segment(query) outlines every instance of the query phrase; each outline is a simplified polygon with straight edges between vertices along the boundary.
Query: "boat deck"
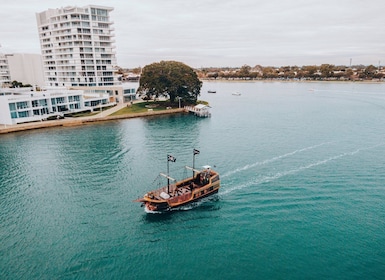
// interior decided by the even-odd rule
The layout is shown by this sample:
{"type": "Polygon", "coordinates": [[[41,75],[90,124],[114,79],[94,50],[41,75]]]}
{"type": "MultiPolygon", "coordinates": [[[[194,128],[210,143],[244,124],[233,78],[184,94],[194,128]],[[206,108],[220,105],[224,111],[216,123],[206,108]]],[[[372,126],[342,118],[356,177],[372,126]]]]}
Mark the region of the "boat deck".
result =
{"type": "MultiPolygon", "coordinates": [[[[169,191],[168,195],[171,197],[168,199],[175,197],[181,196],[187,194],[191,194],[193,189],[197,188],[202,187],[202,186],[192,182],[193,181],[188,181],[187,184],[180,185],[178,186],[174,184],[169,186],[169,191]]],[[[167,186],[162,187],[162,188],[149,192],[148,195],[150,198],[158,200],[163,200],[165,199],[161,197],[161,193],[168,193],[167,186]]]]}
{"type": "Polygon", "coordinates": [[[143,203],[148,211],[167,211],[171,208],[178,207],[191,202],[218,192],[220,185],[220,181],[218,173],[210,169],[210,166],[204,166],[205,169],[200,171],[190,167],[186,166],[187,169],[191,169],[195,172],[194,176],[183,179],[185,180],[178,181],[161,172],[160,175],[174,181],[174,183],[146,193],[143,197],[134,201],[143,203]]]}

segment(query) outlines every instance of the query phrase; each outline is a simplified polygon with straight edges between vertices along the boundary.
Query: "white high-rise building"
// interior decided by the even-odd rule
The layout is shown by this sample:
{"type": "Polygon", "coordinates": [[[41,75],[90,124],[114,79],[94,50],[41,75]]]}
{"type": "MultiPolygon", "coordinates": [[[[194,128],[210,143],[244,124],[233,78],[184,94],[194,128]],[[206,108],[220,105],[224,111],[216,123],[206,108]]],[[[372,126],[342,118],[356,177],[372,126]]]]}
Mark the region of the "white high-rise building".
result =
{"type": "Polygon", "coordinates": [[[34,86],[32,87],[37,87],[41,88],[45,85],[42,66],[41,55],[37,54],[16,53],[12,54],[7,54],[5,55],[8,61],[9,72],[11,77],[12,81],[22,82],[24,85],[28,84],[34,86]]]}
{"type": "Polygon", "coordinates": [[[0,53],[0,88],[4,86],[6,86],[10,84],[11,80],[9,69],[8,61],[6,56],[5,55],[0,53]]]}
{"type": "Polygon", "coordinates": [[[114,72],[114,68],[117,64],[114,42],[113,23],[110,18],[110,13],[114,8],[92,5],[82,7],[67,7],[56,9],[52,9],[36,14],[39,35],[42,53],[42,57],[45,80],[47,86],[86,87],[94,87],[113,86],[121,84],[114,72]]]}

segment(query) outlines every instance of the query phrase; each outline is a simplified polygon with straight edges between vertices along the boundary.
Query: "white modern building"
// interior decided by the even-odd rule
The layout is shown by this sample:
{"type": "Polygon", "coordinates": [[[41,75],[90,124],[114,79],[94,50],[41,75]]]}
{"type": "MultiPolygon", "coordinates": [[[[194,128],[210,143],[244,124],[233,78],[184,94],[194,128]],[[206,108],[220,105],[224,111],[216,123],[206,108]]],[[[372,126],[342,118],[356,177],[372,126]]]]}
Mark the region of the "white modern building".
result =
{"type": "Polygon", "coordinates": [[[15,81],[41,88],[45,86],[41,56],[40,54],[15,53],[16,54],[6,54],[5,56],[8,62],[9,71],[12,81],[15,81]]]}
{"type": "Polygon", "coordinates": [[[100,93],[90,93],[86,94],[81,90],[70,90],[58,87],[42,91],[32,91],[31,88],[19,88],[15,89],[11,88],[0,90],[0,124],[10,125],[14,124],[44,120],[67,114],[88,111],[99,110],[105,107],[114,105],[116,103],[109,103],[109,95],[100,93]]]}
{"type": "Polygon", "coordinates": [[[55,9],[51,9],[36,14],[37,22],[42,54],[44,74],[47,86],[84,87],[116,86],[121,84],[114,72],[114,68],[117,64],[114,42],[113,23],[110,18],[110,13],[114,8],[92,5],[82,7],[67,7],[55,9]]]}
{"type": "Polygon", "coordinates": [[[10,76],[8,62],[7,57],[3,54],[0,53],[0,88],[1,88],[8,85],[11,81],[11,77],[10,76]]]}

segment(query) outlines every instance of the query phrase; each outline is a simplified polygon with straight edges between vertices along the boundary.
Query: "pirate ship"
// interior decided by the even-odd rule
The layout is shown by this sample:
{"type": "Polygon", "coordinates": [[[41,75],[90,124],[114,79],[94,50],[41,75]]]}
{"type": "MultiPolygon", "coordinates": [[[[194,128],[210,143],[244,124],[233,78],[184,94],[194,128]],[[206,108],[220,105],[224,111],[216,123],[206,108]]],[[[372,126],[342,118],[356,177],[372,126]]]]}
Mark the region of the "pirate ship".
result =
{"type": "Polygon", "coordinates": [[[207,165],[203,166],[202,169],[195,169],[195,156],[201,152],[193,148],[193,167],[187,166],[184,167],[192,172],[192,176],[178,181],[169,176],[169,162],[176,162],[176,158],[171,155],[167,155],[167,174],[161,173],[159,174],[167,179],[167,185],[155,190],[145,193],[143,197],[134,201],[139,202],[144,206],[147,213],[166,212],[197,201],[205,197],[207,197],[217,193],[220,187],[220,177],[217,171],[211,170],[211,166],[207,165]]]}

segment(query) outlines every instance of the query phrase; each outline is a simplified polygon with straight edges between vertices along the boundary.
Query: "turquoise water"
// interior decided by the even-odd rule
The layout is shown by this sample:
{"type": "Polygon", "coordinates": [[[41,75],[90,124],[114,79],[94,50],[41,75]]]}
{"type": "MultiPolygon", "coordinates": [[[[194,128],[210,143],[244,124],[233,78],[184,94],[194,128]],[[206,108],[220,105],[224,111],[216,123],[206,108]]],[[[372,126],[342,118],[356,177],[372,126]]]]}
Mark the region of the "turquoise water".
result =
{"type": "Polygon", "coordinates": [[[127,120],[76,127],[32,131],[0,136],[0,279],[335,279],[382,279],[385,274],[385,125],[385,85],[353,83],[204,82],[201,98],[210,101],[212,117],[206,120],[186,115],[127,120]],[[131,201],[151,189],[158,172],[166,172],[166,154],[173,154],[178,160],[170,165],[170,175],[179,178],[184,175],[183,166],[191,164],[193,148],[200,149],[195,165],[211,164],[221,175],[222,187],[217,197],[185,210],[162,215],[146,215],[140,205],[131,201]],[[217,90],[217,94],[207,94],[208,88],[217,90]],[[241,96],[232,95],[236,90],[241,96]]]}

